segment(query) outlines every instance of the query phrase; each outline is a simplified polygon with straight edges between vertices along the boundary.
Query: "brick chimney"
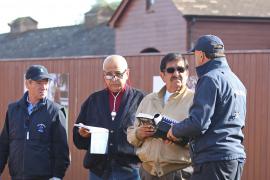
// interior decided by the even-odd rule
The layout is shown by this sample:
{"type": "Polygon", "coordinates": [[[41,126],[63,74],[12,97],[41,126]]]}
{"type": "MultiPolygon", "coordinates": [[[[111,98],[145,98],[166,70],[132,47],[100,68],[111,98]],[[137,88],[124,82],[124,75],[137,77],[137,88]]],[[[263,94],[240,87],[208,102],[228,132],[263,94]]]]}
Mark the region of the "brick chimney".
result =
{"type": "Polygon", "coordinates": [[[38,22],[32,18],[30,17],[20,17],[22,18],[18,18],[14,20],[10,23],[8,24],[10,27],[10,32],[13,33],[19,33],[37,29],[37,26],[38,22]]]}
{"type": "Polygon", "coordinates": [[[86,27],[89,28],[91,28],[97,26],[97,25],[108,21],[112,15],[114,11],[110,6],[94,6],[89,12],[85,13],[85,18],[84,22],[86,27]]]}

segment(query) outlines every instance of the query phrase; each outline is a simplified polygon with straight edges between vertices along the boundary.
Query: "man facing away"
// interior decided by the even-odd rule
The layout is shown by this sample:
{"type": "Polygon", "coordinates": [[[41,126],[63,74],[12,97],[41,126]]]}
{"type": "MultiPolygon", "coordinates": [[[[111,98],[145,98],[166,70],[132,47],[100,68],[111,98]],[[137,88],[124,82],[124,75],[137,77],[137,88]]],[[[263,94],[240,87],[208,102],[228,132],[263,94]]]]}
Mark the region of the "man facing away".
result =
{"type": "Polygon", "coordinates": [[[91,135],[87,129],[74,127],[73,132],[73,137],[74,143],[78,149],[82,149],[87,150],[84,160],[84,167],[90,169],[90,180],[97,180],[107,179],[111,180],[115,179],[126,180],[135,180],[139,179],[139,173],[138,169],[139,165],[139,160],[135,153],[134,147],[133,147],[127,142],[126,135],[127,127],[132,125],[134,123],[136,110],[144,95],[141,91],[131,87],[127,83],[129,76],[129,71],[127,63],[124,57],[117,55],[111,55],[106,58],[103,63],[103,76],[106,88],[90,95],[82,105],[80,113],[77,119],[76,123],[81,123],[92,126],[105,128],[109,130],[109,135],[107,153],[105,154],[95,154],[90,152],[91,147],[90,146],[91,135]]]}
{"type": "Polygon", "coordinates": [[[49,81],[52,77],[44,66],[40,65],[33,65],[28,68],[25,77],[25,85],[28,90],[19,101],[16,102],[9,105],[6,115],[5,122],[0,138],[0,175],[3,171],[7,160],[8,160],[10,174],[13,180],[47,180],[51,178],[54,180],[61,180],[64,176],[67,169],[70,163],[69,156],[69,150],[67,140],[66,130],[61,122],[65,122],[65,115],[63,107],[53,102],[46,98],[48,90],[48,85],[49,81]]]}
{"type": "MultiPolygon", "coordinates": [[[[177,180],[188,179],[192,170],[188,172],[183,170],[191,164],[188,146],[183,146],[173,143],[167,143],[161,139],[152,137],[154,133],[154,129],[150,126],[146,124],[141,124],[137,118],[134,125],[128,128],[128,141],[136,147],[136,152],[142,162],[140,170],[141,180],[177,180]]],[[[142,101],[136,113],[143,113],[153,115],[157,113],[164,114],[173,119],[176,119],[180,117],[183,119],[188,117],[188,110],[192,103],[194,93],[188,89],[186,85],[189,73],[188,68],[188,61],[178,53],[170,53],[162,58],[160,66],[160,76],[165,83],[165,86],[157,93],[152,93],[146,96],[142,101]]]]}
{"type": "MultiPolygon", "coordinates": [[[[244,86],[237,76],[232,72],[227,62],[224,52],[224,45],[221,39],[214,35],[204,35],[199,38],[193,50],[195,55],[196,71],[199,79],[196,87],[193,104],[190,109],[189,113],[189,117],[172,126],[167,135],[167,137],[173,140],[183,136],[187,136],[191,138],[190,147],[194,167],[194,171],[191,180],[239,180],[241,177],[246,156],[242,142],[244,138],[242,131],[245,124],[246,108],[246,90],[244,86]]],[[[182,119],[180,116],[178,119],[182,119]]]]}

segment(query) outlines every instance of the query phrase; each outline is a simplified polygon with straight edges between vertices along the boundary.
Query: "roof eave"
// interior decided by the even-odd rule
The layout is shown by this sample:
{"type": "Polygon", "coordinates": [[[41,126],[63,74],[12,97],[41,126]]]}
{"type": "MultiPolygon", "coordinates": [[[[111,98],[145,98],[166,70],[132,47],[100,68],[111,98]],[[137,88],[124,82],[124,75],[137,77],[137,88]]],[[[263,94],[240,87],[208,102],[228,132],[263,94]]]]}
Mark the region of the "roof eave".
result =
{"type": "Polygon", "coordinates": [[[112,28],[116,27],[116,25],[119,19],[120,19],[124,12],[130,2],[130,0],[122,0],[120,4],[115,11],[111,17],[107,24],[110,25],[108,26],[112,28]]]}
{"type": "Polygon", "coordinates": [[[233,20],[237,20],[254,21],[269,21],[270,19],[270,17],[262,17],[246,16],[232,16],[216,15],[217,16],[209,15],[201,15],[195,14],[197,15],[189,14],[188,15],[184,15],[183,14],[184,18],[188,19],[192,19],[194,18],[203,20],[212,19],[210,20],[217,19],[221,20],[226,21],[226,19],[230,20],[230,22],[233,18],[233,20]]]}

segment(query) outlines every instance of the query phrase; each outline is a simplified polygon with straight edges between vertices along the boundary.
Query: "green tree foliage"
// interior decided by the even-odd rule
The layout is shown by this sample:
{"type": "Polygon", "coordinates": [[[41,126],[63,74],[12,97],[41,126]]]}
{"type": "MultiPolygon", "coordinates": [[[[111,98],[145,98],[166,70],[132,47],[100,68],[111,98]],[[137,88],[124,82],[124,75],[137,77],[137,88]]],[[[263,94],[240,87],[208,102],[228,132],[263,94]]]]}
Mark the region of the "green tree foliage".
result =
{"type": "Polygon", "coordinates": [[[100,8],[109,6],[112,10],[116,10],[116,9],[120,3],[122,1],[120,0],[116,0],[109,2],[108,2],[105,0],[97,0],[95,6],[94,4],[93,8],[100,8]]]}

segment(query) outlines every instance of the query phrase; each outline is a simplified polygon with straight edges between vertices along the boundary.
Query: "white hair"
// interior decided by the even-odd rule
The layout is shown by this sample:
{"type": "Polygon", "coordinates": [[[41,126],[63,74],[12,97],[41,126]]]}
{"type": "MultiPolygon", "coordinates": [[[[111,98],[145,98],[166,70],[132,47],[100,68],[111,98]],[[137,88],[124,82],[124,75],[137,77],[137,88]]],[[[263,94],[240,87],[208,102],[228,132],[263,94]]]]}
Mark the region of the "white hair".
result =
{"type": "Polygon", "coordinates": [[[116,68],[116,70],[123,71],[127,69],[128,69],[128,65],[126,60],[123,56],[117,55],[111,55],[107,57],[106,57],[104,61],[103,62],[103,70],[105,71],[107,66],[109,65],[107,64],[115,64],[116,68]]]}

